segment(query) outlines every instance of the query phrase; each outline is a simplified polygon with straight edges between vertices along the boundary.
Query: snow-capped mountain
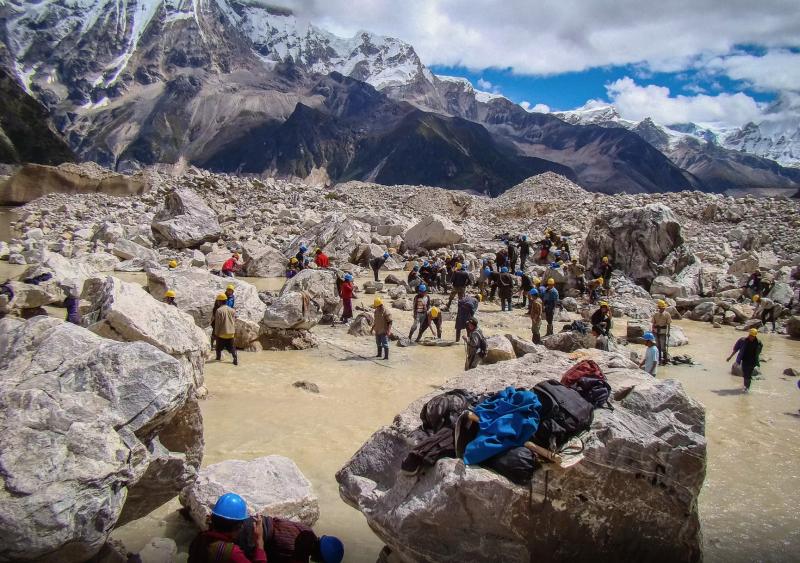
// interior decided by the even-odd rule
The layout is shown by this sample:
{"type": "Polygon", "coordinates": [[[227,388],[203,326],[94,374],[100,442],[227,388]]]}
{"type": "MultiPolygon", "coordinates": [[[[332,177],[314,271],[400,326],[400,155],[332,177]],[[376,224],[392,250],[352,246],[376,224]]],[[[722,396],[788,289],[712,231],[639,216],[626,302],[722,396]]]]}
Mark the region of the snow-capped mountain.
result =
{"type": "Polygon", "coordinates": [[[784,166],[800,167],[800,116],[781,119],[767,119],[757,124],[752,122],[722,137],[721,144],[729,149],[761,156],[772,159],[784,166]]]}

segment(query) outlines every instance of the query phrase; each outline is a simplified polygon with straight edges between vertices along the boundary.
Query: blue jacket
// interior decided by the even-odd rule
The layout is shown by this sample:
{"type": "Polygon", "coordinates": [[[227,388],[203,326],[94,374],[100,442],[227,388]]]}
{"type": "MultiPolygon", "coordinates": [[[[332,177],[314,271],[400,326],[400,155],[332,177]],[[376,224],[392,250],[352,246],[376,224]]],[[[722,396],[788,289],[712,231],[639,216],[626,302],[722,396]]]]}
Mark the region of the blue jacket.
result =
{"type": "Polygon", "coordinates": [[[558,290],[554,287],[546,290],[542,298],[545,309],[554,309],[559,299],[559,295],[558,290]]]}
{"type": "Polygon", "coordinates": [[[226,303],[228,307],[233,308],[234,308],[235,304],[235,295],[229,296],[226,303]]]}

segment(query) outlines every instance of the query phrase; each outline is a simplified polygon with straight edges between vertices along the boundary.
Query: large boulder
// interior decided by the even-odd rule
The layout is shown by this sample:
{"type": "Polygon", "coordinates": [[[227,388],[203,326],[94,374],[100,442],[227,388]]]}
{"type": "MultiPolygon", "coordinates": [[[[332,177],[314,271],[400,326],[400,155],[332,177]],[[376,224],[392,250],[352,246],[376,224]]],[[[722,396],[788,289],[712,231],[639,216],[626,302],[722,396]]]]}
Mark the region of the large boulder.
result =
{"type": "Polygon", "coordinates": [[[281,290],[281,295],[293,292],[302,292],[309,296],[320,308],[324,315],[336,315],[339,311],[341,305],[337,287],[337,275],[334,270],[306,269],[287,281],[281,290]]]}
{"type": "Polygon", "coordinates": [[[589,348],[592,346],[590,334],[586,335],[573,331],[566,331],[543,338],[543,345],[550,350],[558,350],[564,352],[571,352],[583,348],[589,348]]]}
{"type": "Polygon", "coordinates": [[[215,502],[220,495],[234,491],[242,496],[253,513],[293,520],[311,526],[319,519],[319,510],[318,501],[311,484],[291,459],[276,455],[271,455],[249,461],[229,460],[210,465],[202,469],[196,481],[181,493],[180,502],[186,507],[195,523],[204,530],[207,526],[207,519],[215,502]]]}
{"type": "Polygon", "coordinates": [[[675,274],[687,265],[675,260],[669,271],[663,271],[667,257],[684,244],[681,225],[671,209],[663,204],[658,203],[628,210],[612,210],[601,213],[592,223],[580,253],[580,260],[591,269],[596,268],[604,256],[608,256],[615,267],[619,268],[637,283],[647,286],[660,274],[675,274]]]}
{"type": "MultiPolygon", "coordinates": [[[[80,327],[44,316],[25,321],[8,318],[0,320],[0,472],[2,479],[0,530],[0,560],[85,562],[101,549],[137,484],[144,484],[156,473],[149,470],[158,459],[152,452],[163,449],[162,439],[192,396],[193,381],[178,361],[146,342],[124,343],[102,338],[80,327]]],[[[182,454],[173,449],[172,458],[182,463],[182,471],[173,481],[163,480],[159,484],[173,496],[194,478],[196,469],[188,464],[182,454]]]]}
{"type": "Polygon", "coordinates": [[[182,362],[198,387],[202,385],[205,356],[209,344],[205,332],[196,325],[192,317],[175,307],[156,300],[139,285],[122,281],[110,276],[105,278],[94,278],[87,284],[86,295],[92,302],[92,313],[86,315],[96,321],[88,328],[93,332],[111,339],[128,342],[142,341],[147,342],[182,362]]]}
{"type": "Polygon", "coordinates": [[[328,256],[339,262],[347,262],[355,250],[362,244],[369,244],[371,240],[370,225],[349,217],[342,213],[332,213],[324,220],[307,231],[302,233],[290,242],[284,249],[284,255],[288,257],[294,255],[298,250],[300,245],[305,243],[312,252],[317,247],[321,248],[328,256]]]}
{"type": "Polygon", "coordinates": [[[38,263],[32,265],[21,275],[19,279],[28,279],[40,276],[47,273],[51,275],[50,280],[39,285],[43,287],[52,286],[66,287],[64,286],[74,287],[79,294],[86,280],[95,276],[99,273],[88,261],[72,260],[54,252],[43,251],[39,257],[38,263]]]}
{"type": "Polygon", "coordinates": [[[67,163],[56,167],[38,164],[26,164],[7,180],[0,184],[0,205],[16,205],[30,202],[38,198],[52,193],[79,194],[100,193],[113,196],[139,195],[145,193],[149,187],[142,175],[127,176],[104,169],[92,162],[79,165],[67,163]]]}
{"type": "Polygon", "coordinates": [[[14,296],[10,303],[11,308],[24,309],[32,309],[59,302],[65,298],[65,294],[61,291],[57,285],[47,283],[39,285],[25,283],[17,281],[9,281],[5,283],[13,291],[14,296]]]}
{"type": "Polygon", "coordinates": [[[670,276],[657,276],[653,281],[650,287],[650,292],[654,295],[662,295],[668,297],[687,297],[689,294],[688,288],[675,280],[670,276]]]}
{"type": "Polygon", "coordinates": [[[464,234],[461,228],[457,226],[450,220],[442,216],[433,214],[425,217],[407,231],[405,233],[403,237],[408,248],[413,250],[418,249],[435,249],[459,243],[464,240],[464,234]]]}
{"type": "Polygon", "coordinates": [[[247,242],[242,246],[243,270],[244,275],[252,277],[275,277],[284,276],[286,269],[286,259],[282,253],[273,247],[253,242],[247,242]]]}
{"type": "Polygon", "coordinates": [[[158,252],[126,239],[118,239],[113,245],[112,252],[115,256],[123,260],[138,259],[144,261],[158,261],[158,252]]]}
{"type": "Polygon", "coordinates": [[[322,312],[319,306],[305,293],[297,291],[283,293],[268,306],[261,321],[261,326],[265,328],[307,330],[319,323],[322,317],[322,312]]]}
{"type": "Polygon", "coordinates": [[[216,213],[194,192],[185,188],[181,188],[169,193],[166,197],[164,207],[155,215],[151,224],[152,230],[156,240],[174,248],[189,248],[196,247],[207,241],[216,241],[221,235],[221,230],[216,213]]]}
{"type": "Polygon", "coordinates": [[[792,287],[785,283],[781,282],[776,282],[770,290],[768,296],[769,298],[787,308],[793,300],[795,291],[792,287]]]}
{"type": "Polygon", "coordinates": [[[236,278],[225,278],[214,275],[204,269],[192,267],[172,269],[155,268],[147,270],[148,288],[151,294],[160,300],[168,289],[176,290],[176,304],[179,309],[191,315],[198,326],[205,328],[210,326],[215,298],[230,284],[234,285],[236,298],[235,306],[237,317],[259,323],[263,317],[266,306],[259,297],[257,288],[251,284],[236,278]]]}
{"type": "MultiPolygon", "coordinates": [[[[678,381],[650,378],[620,355],[591,350],[585,355],[597,361],[615,393],[614,410],[596,409],[590,430],[582,436],[584,460],[563,470],[545,464],[534,473],[530,486],[520,486],[481,466],[465,466],[461,460],[443,457],[431,468],[411,477],[402,473],[401,463],[413,446],[411,434],[419,426],[420,409],[431,396],[420,399],[394,418],[393,424],[376,432],[337,474],[342,499],[363,513],[373,531],[388,545],[399,562],[570,561],[702,561],[702,547],[697,500],[705,476],[706,456],[703,407],[686,395],[678,381]]],[[[445,390],[460,388],[476,394],[494,393],[508,386],[531,388],[543,379],[558,378],[575,362],[566,354],[552,351],[545,355],[529,354],[522,358],[492,366],[482,366],[445,384],[445,390]]]]}
{"type": "Polygon", "coordinates": [[[501,335],[495,335],[486,338],[487,352],[485,357],[483,358],[482,363],[487,364],[492,364],[504,361],[515,359],[516,357],[515,349],[509,339],[501,335]]]}

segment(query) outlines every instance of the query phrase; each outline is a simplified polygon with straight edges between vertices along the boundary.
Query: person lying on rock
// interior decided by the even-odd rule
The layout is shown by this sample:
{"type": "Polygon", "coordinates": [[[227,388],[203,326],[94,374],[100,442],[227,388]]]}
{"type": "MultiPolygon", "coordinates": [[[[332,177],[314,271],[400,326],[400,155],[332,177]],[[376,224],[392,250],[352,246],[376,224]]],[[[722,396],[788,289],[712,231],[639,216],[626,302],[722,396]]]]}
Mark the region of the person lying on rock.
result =
{"type": "Polygon", "coordinates": [[[230,258],[224,262],[222,266],[221,271],[222,276],[227,277],[235,277],[235,274],[239,273],[241,269],[241,265],[239,262],[240,256],[238,252],[234,252],[230,258]]]}
{"type": "Polygon", "coordinates": [[[264,528],[261,516],[257,516],[251,520],[248,516],[246,503],[242,497],[234,493],[226,493],[219,497],[212,510],[208,525],[208,530],[199,533],[190,545],[188,563],[208,563],[224,561],[234,563],[267,563],[267,557],[264,547],[264,528]],[[252,534],[253,546],[252,553],[249,558],[239,546],[237,542],[246,523],[248,523],[252,534]]]}

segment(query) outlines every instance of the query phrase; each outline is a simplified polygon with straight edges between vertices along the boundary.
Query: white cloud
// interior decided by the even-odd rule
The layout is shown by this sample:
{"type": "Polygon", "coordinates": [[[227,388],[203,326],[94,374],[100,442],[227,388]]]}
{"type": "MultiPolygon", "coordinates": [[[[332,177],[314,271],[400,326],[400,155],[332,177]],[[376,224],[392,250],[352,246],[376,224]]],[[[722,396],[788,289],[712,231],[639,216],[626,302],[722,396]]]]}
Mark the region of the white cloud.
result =
{"type": "Polygon", "coordinates": [[[667,124],[689,122],[713,124],[724,126],[744,124],[749,121],[758,121],[763,115],[765,107],[746,94],[741,93],[712,95],[701,94],[690,96],[681,95],[673,96],[667,87],[653,85],[641,86],[628,76],[606,85],[608,96],[623,118],[637,121],[649,116],[658,123],[667,124]]]}
{"type": "Polygon", "coordinates": [[[738,54],[722,57],[715,57],[706,63],[705,68],[708,71],[721,73],[735,80],[745,81],[758,90],[774,91],[789,90],[800,91],[800,54],[784,49],[776,49],[759,56],[748,54],[738,54]]]}
{"type": "Polygon", "coordinates": [[[550,113],[551,109],[548,105],[540,103],[533,105],[528,101],[522,101],[519,105],[524,109],[529,112],[542,113],[550,113]]]}
{"type": "Polygon", "coordinates": [[[477,85],[479,89],[490,92],[493,91],[493,84],[489,81],[482,78],[478,78],[477,85]]]}
{"type": "Polygon", "coordinates": [[[471,69],[510,68],[517,73],[542,74],[578,71],[598,66],[642,63],[643,68],[658,71],[678,71],[694,65],[698,60],[729,53],[735,45],[754,44],[776,48],[800,45],[800,11],[795,0],[703,0],[671,0],[667,2],[643,2],[639,0],[539,0],[510,0],[500,3],[495,0],[407,0],[401,4],[388,0],[284,0],[284,4],[326,28],[351,34],[363,29],[400,38],[413,44],[426,64],[463,65],[471,69]]]}

